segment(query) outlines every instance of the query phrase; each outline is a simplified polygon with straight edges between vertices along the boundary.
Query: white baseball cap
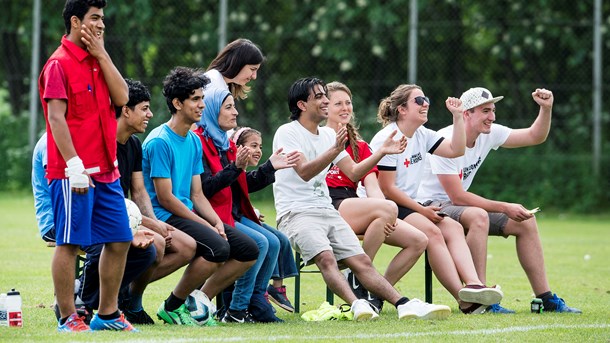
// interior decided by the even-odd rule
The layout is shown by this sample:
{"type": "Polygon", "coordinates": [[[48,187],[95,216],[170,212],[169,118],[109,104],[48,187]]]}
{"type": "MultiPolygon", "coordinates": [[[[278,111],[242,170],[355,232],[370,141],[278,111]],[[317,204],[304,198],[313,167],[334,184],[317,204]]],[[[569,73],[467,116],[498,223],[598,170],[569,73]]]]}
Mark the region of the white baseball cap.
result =
{"type": "Polygon", "coordinates": [[[481,87],[474,87],[476,88],[471,88],[463,93],[460,98],[462,105],[465,110],[471,109],[483,104],[491,103],[495,103],[503,99],[503,96],[493,97],[489,90],[481,87]]]}

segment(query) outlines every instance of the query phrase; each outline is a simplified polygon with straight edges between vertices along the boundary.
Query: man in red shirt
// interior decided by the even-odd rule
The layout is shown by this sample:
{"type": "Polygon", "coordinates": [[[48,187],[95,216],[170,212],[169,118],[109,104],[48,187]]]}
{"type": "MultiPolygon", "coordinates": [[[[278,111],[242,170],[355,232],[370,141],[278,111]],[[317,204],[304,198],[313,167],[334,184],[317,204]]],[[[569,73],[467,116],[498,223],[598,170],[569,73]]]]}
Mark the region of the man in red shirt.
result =
{"type": "Polygon", "coordinates": [[[116,124],[114,106],[122,106],[128,102],[128,87],[104,48],[104,14],[105,0],[67,0],[63,11],[66,33],[61,40],[61,44],[45,64],[39,79],[39,91],[47,123],[48,143],[47,177],[51,194],[57,245],[52,263],[52,276],[61,317],[57,331],[121,330],[134,331],[133,327],[118,310],[117,302],[119,288],[125,265],[127,249],[133,237],[130,229],[119,179],[116,158],[116,124]],[[100,243],[104,245],[99,267],[100,281],[100,297],[99,310],[88,327],[76,313],[73,296],[73,273],[76,254],[80,245],[87,246],[100,243]]]}

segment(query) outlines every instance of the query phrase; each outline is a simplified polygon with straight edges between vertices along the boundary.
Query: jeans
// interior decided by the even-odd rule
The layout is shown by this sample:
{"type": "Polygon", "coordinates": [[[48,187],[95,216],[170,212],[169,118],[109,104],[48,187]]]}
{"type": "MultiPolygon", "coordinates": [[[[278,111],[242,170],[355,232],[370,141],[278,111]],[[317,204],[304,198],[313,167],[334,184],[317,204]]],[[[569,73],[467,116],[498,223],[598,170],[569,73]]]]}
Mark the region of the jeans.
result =
{"type": "Polygon", "coordinates": [[[235,222],[235,227],[239,230],[247,235],[255,241],[259,249],[259,254],[256,263],[244,274],[236,281],[231,303],[229,307],[232,310],[244,310],[248,308],[252,294],[258,294],[263,295],[266,291],[270,279],[277,264],[280,247],[279,239],[271,232],[247,218],[243,218],[241,222],[235,222]]]}
{"type": "MultiPolygon", "coordinates": [[[[275,235],[279,240],[280,245],[280,249],[277,263],[272,275],[271,279],[283,279],[296,276],[298,275],[298,271],[297,266],[295,262],[294,256],[290,242],[287,236],[278,230],[262,222],[262,227],[266,229],[275,235]]],[[[252,222],[243,216],[242,220],[242,224],[244,220],[252,222]]]]}

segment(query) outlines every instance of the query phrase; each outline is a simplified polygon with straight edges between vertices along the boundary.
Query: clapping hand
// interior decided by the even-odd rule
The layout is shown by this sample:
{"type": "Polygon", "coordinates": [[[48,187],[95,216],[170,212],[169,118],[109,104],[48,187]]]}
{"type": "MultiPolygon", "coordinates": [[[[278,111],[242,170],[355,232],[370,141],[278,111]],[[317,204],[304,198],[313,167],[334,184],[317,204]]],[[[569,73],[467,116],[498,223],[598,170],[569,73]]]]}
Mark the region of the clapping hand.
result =
{"type": "Polygon", "coordinates": [[[283,153],[283,148],[279,148],[276,152],[271,155],[269,159],[274,169],[277,170],[294,167],[298,162],[300,158],[299,152],[295,150],[289,153],[283,153]]]}
{"type": "Polygon", "coordinates": [[[398,140],[393,139],[397,133],[397,130],[394,130],[386,139],[382,145],[381,149],[384,154],[399,154],[403,152],[406,148],[407,144],[407,140],[405,136],[403,136],[398,140]]]}
{"type": "Polygon", "coordinates": [[[340,124],[339,123],[339,128],[336,132],[336,139],[335,148],[341,151],[345,149],[345,145],[348,139],[348,134],[347,129],[344,125],[340,124]]]}
{"type": "Polygon", "coordinates": [[[240,169],[244,170],[247,168],[251,155],[251,149],[245,146],[239,146],[237,150],[236,158],[235,162],[235,166],[240,169]]]}

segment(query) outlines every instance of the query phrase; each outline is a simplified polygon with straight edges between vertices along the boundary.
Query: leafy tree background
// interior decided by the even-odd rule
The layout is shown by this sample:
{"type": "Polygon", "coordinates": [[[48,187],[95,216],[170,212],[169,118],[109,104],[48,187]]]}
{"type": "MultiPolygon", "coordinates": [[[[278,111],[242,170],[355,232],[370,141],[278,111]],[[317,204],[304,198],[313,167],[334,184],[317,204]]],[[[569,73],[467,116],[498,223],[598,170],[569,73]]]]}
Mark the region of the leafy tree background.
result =
{"type": "MultiPolygon", "coordinates": [[[[551,89],[555,96],[552,130],[548,142],[536,147],[494,152],[477,177],[475,190],[490,197],[523,203],[527,206],[579,211],[594,211],[609,208],[610,170],[609,145],[610,99],[610,39],[607,33],[610,23],[610,1],[603,2],[602,19],[604,70],[602,176],[594,178],[592,172],[592,91],[593,5],[591,1],[543,0],[519,1],[419,0],[417,82],[432,100],[428,127],[438,129],[451,123],[450,114],[443,106],[446,96],[457,96],[470,87],[483,86],[506,98],[497,105],[497,122],[516,128],[530,126],[539,110],[529,94],[537,87],[551,89]]],[[[244,36],[259,44],[267,58],[247,100],[239,102],[239,123],[262,130],[267,150],[277,127],[288,120],[287,89],[296,78],[315,75],[327,81],[340,80],[353,90],[355,108],[363,137],[369,140],[380,127],[375,118],[378,103],[399,84],[408,82],[409,1],[404,0],[240,1],[228,0],[228,41],[244,36]]],[[[219,1],[194,0],[187,2],[163,0],[133,0],[124,2],[110,1],[106,9],[106,45],[115,63],[124,76],[141,80],[151,88],[153,95],[153,128],[169,118],[160,90],[163,78],[172,67],[180,65],[205,68],[217,53],[219,1]]],[[[28,93],[31,54],[32,4],[28,1],[0,0],[4,13],[0,29],[0,190],[28,188],[31,154],[27,144],[28,93]]],[[[61,13],[64,1],[42,1],[41,67],[57,46],[64,29],[61,13]]],[[[44,120],[40,109],[38,128],[44,131],[44,120]]]]}

